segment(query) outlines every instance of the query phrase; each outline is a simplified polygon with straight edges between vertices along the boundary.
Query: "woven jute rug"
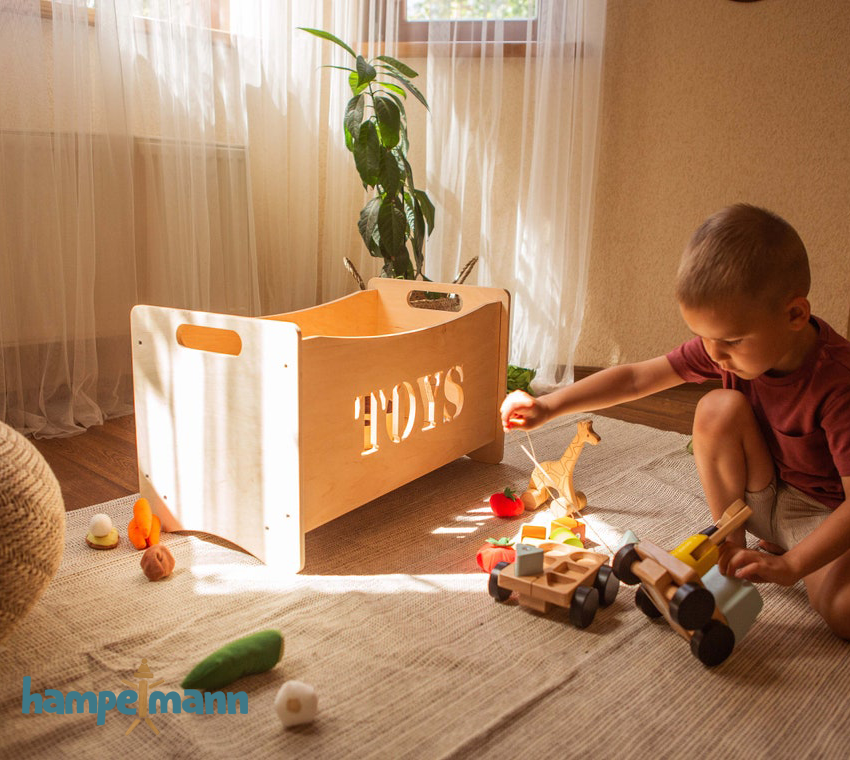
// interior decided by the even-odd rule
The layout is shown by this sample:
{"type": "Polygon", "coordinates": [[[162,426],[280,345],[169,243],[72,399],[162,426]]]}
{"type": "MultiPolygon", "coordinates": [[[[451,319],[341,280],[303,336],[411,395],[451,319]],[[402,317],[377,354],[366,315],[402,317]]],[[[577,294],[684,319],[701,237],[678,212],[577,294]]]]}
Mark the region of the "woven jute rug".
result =
{"type": "MultiPolygon", "coordinates": [[[[125,534],[133,497],[68,513],[63,564],[39,602],[0,647],[0,757],[10,757],[491,758],[495,756],[534,758],[846,758],[850,741],[846,708],[850,701],[850,646],[834,638],[807,605],[803,588],[761,587],[765,606],[754,626],[724,664],[705,668],[665,623],[648,620],[634,605],[634,589],[623,586],[616,601],[582,631],[571,626],[564,610],[541,616],[513,603],[494,603],[473,557],[486,538],[512,535],[524,520],[493,518],[485,498],[508,485],[523,491],[532,467],[520,446],[529,446],[525,435],[511,434],[500,466],[460,459],[307,535],[307,568],[297,576],[279,577],[245,553],[190,535],[163,535],[178,564],[171,578],[151,584],[139,570],[140,555],[125,539],[115,551],[91,551],[83,541],[91,514],[107,511],[125,534]],[[111,709],[98,726],[95,714],[23,713],[23,678],[30,677],[30,693],[123,691],[145,661],[161,692],[177,691],[184,675],[199,660],[228,641],[265,628],[279,628],[285,636],[284,660],[271,671],[241,679],[226,689],[248,695],[248,713],[207,715],[160,713],[149,716],[158,733],[143,721],[127,735],[134,717],[111,709]],[[307,681],[319,692],[319,714],[314,724],[283,730],[273,710],[274,696],[287,678],[307,681]]],[[[685,437],[595,416],[600,445],[585,448],[575,469],[575,485],[588,495],[585,516],[600,547],[617,544],[625,528],[668,548],[710,523],[685,437]]],[[[531,434],[538,460],[558,459],[575,433],[575,416],[531,434]]]]}

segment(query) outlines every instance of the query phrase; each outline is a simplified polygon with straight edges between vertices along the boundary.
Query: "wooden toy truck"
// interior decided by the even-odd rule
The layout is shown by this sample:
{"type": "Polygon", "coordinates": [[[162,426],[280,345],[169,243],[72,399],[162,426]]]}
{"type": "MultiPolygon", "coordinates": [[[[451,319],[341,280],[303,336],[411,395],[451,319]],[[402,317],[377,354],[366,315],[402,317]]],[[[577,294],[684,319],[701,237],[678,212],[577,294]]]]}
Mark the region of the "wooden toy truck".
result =
{"type": "Polygon", "coordinates": [[[546,542],[537,547],[517,544],[517,561],[513,563],[499,562],[491,572],[488,585],[489,594],[498,601],[505,601],[516,591],[519,603],[538,612],[548,613],[553,605],[568,608],[570,621],[578,628],[587,627],[593,620],[599,606],[609,606],[615,599],[619,589],[619,581],[614,575],[605,555],[554,542],[546,542]],[[530,567],[523,567],[523,559],[531,558],[530,567]]]}
{"type": "Polygon", "coordinates": [[[753,511],[739,500],[727,509],[715,525],[689,538],[669,553],[649,541],[625,544],[616,554],[613,561],[613,571],[622,582],[631,585],[640,584],[636,591],[635,602],[639,609],[650,618],[665,617],[671,627],[690,643],[692,652],[703,664],[711,666],[720,664],[732,653],[735,643],[743,638],[762,608],[762,599],[751,583],[722,576],[716,566],[719,554],[719,546],[732,531],[744,524],[753,511]]]}
{"type": "Polygon", "coordinates": [[[505,290],[377,278],[370,281],[368,289],[313,308],[258,319],[147,306],[134,307],[131,318],[140,491],[161,519],[163,530],[202,530],[228,539],[264,561],[294,572],[304,566],[304,533],[464,455],[494,464],[502,460],[504,437],[497,408],[506,390],[509,297],[505,290]],[[424,289],[442,298],[416,298],[413,293],[424,289]],[[432,308],[447,303],[452,310],[432,308]]]}

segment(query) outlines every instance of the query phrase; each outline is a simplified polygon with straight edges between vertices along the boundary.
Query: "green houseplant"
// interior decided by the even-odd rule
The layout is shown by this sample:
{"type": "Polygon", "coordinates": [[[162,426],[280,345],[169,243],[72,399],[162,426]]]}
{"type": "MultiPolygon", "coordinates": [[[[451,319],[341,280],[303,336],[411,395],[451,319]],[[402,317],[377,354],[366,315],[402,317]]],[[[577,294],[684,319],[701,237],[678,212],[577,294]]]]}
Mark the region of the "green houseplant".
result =
{"type": "Polygon", "coordinates": [[[353,67],[327,65],[347,72],[351,95],[345,110],[343,127],[346,147],[351,152],[363,186],[374,193],[360,212],[358,223],[359,232],[371,255],[383,259],[382,276],[409,279],[423,278],[424,242],[433,230],[435,209],[426,192],[415,187],[412,170],[407,158],[409,145],[405,101],[409,92],[428,110],[426,99],[411,81],[418,73],[402,62],[383,54],[368,61],[337,37],[323,30],[300,28],[308,33],[337,44],[353,58],[353,67]]]}

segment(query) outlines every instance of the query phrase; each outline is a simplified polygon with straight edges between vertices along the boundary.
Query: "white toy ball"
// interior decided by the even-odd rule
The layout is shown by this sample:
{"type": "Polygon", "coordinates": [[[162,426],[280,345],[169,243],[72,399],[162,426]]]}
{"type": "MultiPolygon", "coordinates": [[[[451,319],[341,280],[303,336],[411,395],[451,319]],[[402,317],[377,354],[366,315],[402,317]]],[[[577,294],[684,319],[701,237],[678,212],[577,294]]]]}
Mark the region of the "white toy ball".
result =
{"type": "Polygon", "coordinates": [[[89,531],[93,536],[100,537],[105,537],[113,530],[113,523],[109,515],[101,513],[92,516],[89,525],[89,531]]]}
{"type": "Polygon", "coordinates": [[[284,683],[279,690],[274,701],[274,707],[283,726],[287,727],[312,722],[317,712],[317,696],[315,688],[311,685],[300,681],[290,680],[284,683]]]}

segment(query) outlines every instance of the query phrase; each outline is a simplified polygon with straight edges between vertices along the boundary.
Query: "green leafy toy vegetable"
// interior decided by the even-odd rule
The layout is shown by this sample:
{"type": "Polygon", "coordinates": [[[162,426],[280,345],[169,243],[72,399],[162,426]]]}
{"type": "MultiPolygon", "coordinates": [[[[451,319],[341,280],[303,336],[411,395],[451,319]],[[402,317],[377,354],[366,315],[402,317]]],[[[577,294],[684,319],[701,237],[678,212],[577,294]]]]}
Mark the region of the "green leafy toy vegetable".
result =
{"type": "Polygon", "coordinates": [[[181,683],[182,689],[196,689],[202,691],[217,691],[243,676],[267,671],[274,667],[283,656],[284,642],[281,632],[276,630],[264,630],[233,641],[214,652],[194,667],[181,683]]]}
{"type": "Polygon", "coordinates": [[[535,395],[531,392],[530,385],[536,374],[536,370],[532,369],[524,368],[509,364],[507,374],[507,391],[522,390],[531,395],[535,395]]]}

